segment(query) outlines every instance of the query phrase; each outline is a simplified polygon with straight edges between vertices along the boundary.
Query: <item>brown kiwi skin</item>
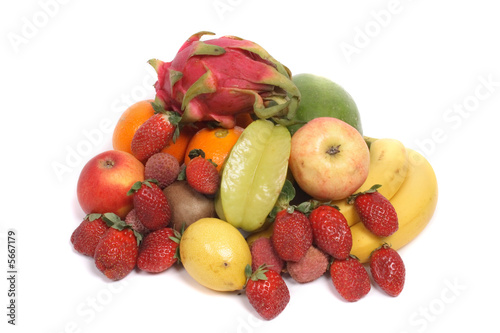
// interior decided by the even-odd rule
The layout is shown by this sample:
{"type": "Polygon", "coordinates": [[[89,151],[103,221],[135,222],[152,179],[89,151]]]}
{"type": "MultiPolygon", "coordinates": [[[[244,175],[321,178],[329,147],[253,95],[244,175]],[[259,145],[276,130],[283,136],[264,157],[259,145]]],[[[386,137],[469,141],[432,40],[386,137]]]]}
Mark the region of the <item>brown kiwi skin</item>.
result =
{"type": "Polygon", "coordinates": [[[184,180],[177,180],[166,187],[163,191],[170,205],[171,213],[171,219],[170,226],[174,229],[180,232],[182,228],[183,224],[185,224],[184,228],[187,228],[191,224],[202,218],[209,217],[217,217],[215,210],[214,200],[196,191],[184,180]]]}

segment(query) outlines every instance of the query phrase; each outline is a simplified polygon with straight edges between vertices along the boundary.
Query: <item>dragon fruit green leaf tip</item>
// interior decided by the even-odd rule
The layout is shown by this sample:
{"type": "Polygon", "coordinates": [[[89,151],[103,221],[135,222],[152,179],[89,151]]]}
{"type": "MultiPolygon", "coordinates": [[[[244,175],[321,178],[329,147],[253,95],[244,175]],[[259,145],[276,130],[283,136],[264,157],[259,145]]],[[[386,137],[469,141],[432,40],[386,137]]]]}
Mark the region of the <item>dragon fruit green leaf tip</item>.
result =
{"type": "Polygon", "coordinates": [[[227,128],[235,127],[235,114],[252,112],[261,119],[271,118],[285,121],[293,118],[300,100],[300,92],[291,79],[291,74],[288,68],[273,58],[269,53],[256,43],[233,36],[225,36],[215,39],[201,41],[202,36],[215,34],[203,31],[193,35],[185,42],[171,62],[165,62],[156,59],[148,60],[159,76],[155,86],[156,94],[155,103],[157,108],[177,112],[182,115],[181,122],[214,121],[227,128]]]}

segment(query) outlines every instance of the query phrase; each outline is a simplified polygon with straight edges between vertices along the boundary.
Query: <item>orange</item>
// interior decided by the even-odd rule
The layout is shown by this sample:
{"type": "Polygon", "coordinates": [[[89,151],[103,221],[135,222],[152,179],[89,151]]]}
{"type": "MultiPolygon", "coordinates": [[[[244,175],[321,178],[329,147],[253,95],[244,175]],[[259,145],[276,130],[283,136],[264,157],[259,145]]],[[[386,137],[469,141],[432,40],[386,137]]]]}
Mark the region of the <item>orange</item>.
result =
{"type": "Polygon", "coordinates": [[[215,128],[203,128],[194,134],[187,147],[184,159],[184,163],[187,164],[190,160],[188,155],[191,150],[196,149],[201,149],[205,154],[205,159],[210,159],[217,164],[217,168],[220,172],[221,167],[229,153],[243,131],[243,127],[235,126],[234,128],[228,129],[219,127],[215,128]]]}
{"type": "Polygon", "coordinates": [[[183,163],[187,147],[191,139],[196,132],[196,130],[189,126],[184,126],[181,130],[175,142],[175,144],[171,139],[170,143],[160,152],[168,153],[174,156],[178,160],[179,164],[183,163]]]}
{"type": "Polygon", "coordinates": [[[151,104],[152,100],[143,100],[135,103],[125,110],[118,121],[113,132],[112,143],[114,149],[131,153],[131,144],[133,136],[139,127],[155,113],[151,104]]]}
{"type": "MultiPolygon", "coordinates": [[[[144,100],[134,104],[124,111],[115,127],[112,140],[113,147],[114,149],[131,153],[131,144],[134,134],[141,125],[154,114],[154,110],[150,103],[154,100],[144,100]]],[[[196,130],[194,130],[187,125],[180,133],[174,144],[172,140],[162,151],[171,154],[178,160],[181,165],[184,161],[184,157],[187,145],[194,134],[196,130]]]]}

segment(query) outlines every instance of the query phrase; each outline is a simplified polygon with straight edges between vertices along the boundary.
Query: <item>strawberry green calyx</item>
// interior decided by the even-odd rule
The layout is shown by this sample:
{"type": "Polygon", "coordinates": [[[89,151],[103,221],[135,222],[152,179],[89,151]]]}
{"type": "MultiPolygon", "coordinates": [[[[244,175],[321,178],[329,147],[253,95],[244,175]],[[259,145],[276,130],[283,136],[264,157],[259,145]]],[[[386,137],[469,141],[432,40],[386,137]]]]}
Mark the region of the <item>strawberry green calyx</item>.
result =
{"type": "Polygon", "coordinates": [[[194,158],[199,156],[203,158],[205,158],[205,154],[203,150],[201,149],[193,149],[188,153],[188,157],[191,159],[195,159],[194,158]]]}
{"type": "Polygon", "coordinates": [[[381,249],[385,249],[392,248],[392,244],[385,242],[383,244],[376,248],[370,253],[369,258],[371,258],[373,254],[377,251],[381,249]]]}
{"type": "Polygon", "coordinates": [[[97,213],[90,213],[85,216],[84,220],[87,220],[91,222],[100,218],[104,215],[103,214],[97,213]]]}
{"type": "Polygon", "coordinates": [[[350,204],[354,204],[355,201],[357,197],[361,195],[366,194],[377,192],[377,190],[383,185],[377,184],[376,184],[366,191],[353,194],[347,198],[347,203],[350,204]]]}
{"type": "Polygon", "coordinates": [[[165,109],[165,105],[161,100],[156,97],[154,102],[151,102],[151,106],[152,106],[155,114],[159,113],[162,114],[166,115],[168,118],[168,122],[175,128],[174,133],[172,137],[172,141],[175,143],[177,138],[179,137],[181,128],[182,128],[181,119],[181,115],[177,112],[173,111],[169,111],[165,109]]]}
{"type": "Polygon", "coordinates": [[[222,127],[231,128],[235,126],[235,115],[239,113],[253,113],[261,119],[279,118],[292,119],[299,104],[300,92],[291,79],[290,71],[256,43],[233,36],[224,36],[220,38],[201,41],[203,35],[214,35],[210,32],[203,31],[190,36],[170,63],[155,59],[147,61],[157,72],[158,80],[155,84],[156,102],[165,109],[175,111],[182,115],[181,123],[201,121],[217,121],[222,127]]]}
{"type": "Polygon", "coordinates": [[[268,280],[268,277],[264,274],[269,271],[268,267],[270,267],[266,264],[262,264],[254,271],[252,271],[251,265],[247,265],[245,268],[245,275],[247,279],[247,283],[245,285],[247,284],[249,280],[257,281],[260,280],[268,280]]]}
{"type": "Polygon", "coordinates": [[[278,212],[282,210],[287,210],[287,212],[291,214],[296,210],[307,215],[311,213],[314,209],[322,205],[328,205],[333,207],[339,210],[339,208],[335,205],[330,202],[324,202],[313,199],[302,202],[297,205],[291,205],[290,203],[295,197],[296,191],[292,183],[287,179],[284,184],[280,194],[277,201],[275,205],[269,214],[268,219],[274,220],[278,212]]]}
{"type": "Polygon", "coordinates": [[[278,212],[282,210],[287,209],[293,208],[293,206],[290,206],[290,202],[295,198],[296,191],[291,181],[290,182],[287,178],[284,183],[278,198],[273,208],[268,216],[268,223],[274,220],[278,212]]]}
{"type": "Polygon", "coordinates": [[[130,229],[133,230],[134,235],[137,241],[137,245],[139,246],[142,240],[142,235],[138,232],[136,231],[129,225],[118,216],[116,214],[112,213],[104,213],[106,214],[102,214],[102,220],[111,228],[117,229],[117,230],[121,231],[126,229],[130,229]]]}
{"type": "Polygon", "coordinates": [[[325,205],[331,206],[339,210],[337,206],[333,205],[329,202],[324,202],[312,199],[301,203],[295,207],[297,210],[307,215],[308,215],[316,208],[320,206],[325,205]]]}
{"type": "MultiPolygon", "coordinates": [[[[191,160],[197,157],[201,157],[201,158],[205,159],[205,152],[201,149],[192,149],[188,154],[188,156],[190,159],[191,160]]],[[[207,159],[210,163],[216,167],[218,166],[217,164],[210,159],[207,159]]]]}
{"type": "Polygon", "coordinates": [[[142,181],[138,181],[133,184],[131,188],[127,193],[128,196],[132,195],[138,191],[142,186],[143,185],[145,185],[151,188],[151,183],[153,183],[157,185],[159,184],[158,180],[154,179],[149,179],[142,181]]]}
{"type": "MultiPolygon", "coordinates": [[[[168,238],[178,244],[180,244],[181,239],[184,232],[185,226],[185,224],[184,223],[180,232],[174,229],[173,228],[174,236],[171,236],[168,238]]],[[[175,251],[174,257],[176,260],[177,258],[176,263],[180,264],[181,263],[180,248],[178,245],[175,251]]]]}

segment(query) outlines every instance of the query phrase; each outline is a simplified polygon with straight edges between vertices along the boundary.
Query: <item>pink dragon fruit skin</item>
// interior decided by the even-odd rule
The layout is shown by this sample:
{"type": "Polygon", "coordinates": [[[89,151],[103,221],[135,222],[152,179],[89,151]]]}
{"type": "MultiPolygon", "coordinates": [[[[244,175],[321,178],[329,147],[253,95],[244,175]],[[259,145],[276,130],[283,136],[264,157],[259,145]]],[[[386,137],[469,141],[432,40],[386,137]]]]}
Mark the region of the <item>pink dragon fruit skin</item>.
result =
{"type": "Polygon", "coordinates": [[[232,36],[226,36],[205,41],[200,40],[203,35],[214,35],[208,32],[200,32],[190,37],[182,46],[175,57],[171,62],[165,62],[155,59],[148,61],[158,73],[158,80],[155,84],[156,96],[156,104],[165,110],[176,111],[182,115],[181,122],[210,121],[218,121],[221,127],[232,128],[235,124],[235,115],[239,113],[252,112],[259,118],[284,117],[292,119],[300,99],[300,92],[291,79],[291,75],[288,69],[272,57],[261,47],[253,42],[232,36]]]}

